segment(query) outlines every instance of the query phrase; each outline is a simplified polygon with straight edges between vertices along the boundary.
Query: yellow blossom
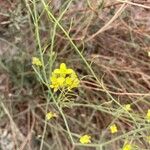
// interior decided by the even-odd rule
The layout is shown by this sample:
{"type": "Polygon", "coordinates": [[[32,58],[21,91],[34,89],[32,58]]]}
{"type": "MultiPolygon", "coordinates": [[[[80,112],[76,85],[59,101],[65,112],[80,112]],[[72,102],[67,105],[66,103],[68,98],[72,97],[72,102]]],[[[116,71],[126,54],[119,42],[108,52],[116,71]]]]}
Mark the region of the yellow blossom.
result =
{"type": "Polygon", "coordinates": [[[55,69],[52,73],[52,76],[50,78],[51,83],[50,87],[54,89],[54,92],[58,91],[57,90],[62,88],[70,90],[74,88],[79,86],[79,80],[76,74],[72,69],[68,69],[66,66],[66,64],[62,63],[61,62],[59,69],[55,69]]]}
{"type": "Polygon", "coordinates": [[[124,109],[127,111],[131,111],[132,109],[131,110],[131,105],[130,104],[126,104],[125,106],[124,104],[124,109]]]}
{"type": "Polygon", "coordinates": [[[148,109],[146,116],[146,119],[149,123],[150,121],[150,109],[148,109]]]}
{"type": "Polygon", "coordinates": [[[57,77],[53,76],[49,79],[51,79],[51,83],[50,87],[55,89],[53,90],[56,92],[59,88],[63,87],[65,80],[65,78],[64,77],[60,77],[56,78],[57,77]]]}
{"type": "Polygon", "coordinates": [[[32,57],[32,65],[41,66],[42,66],[42,64],[39,58],[35,57],[32,57]]]}
{"type": "Polygon", "coordinates": [[[66,77],[66,79],[65,83],[68,88],[68,90],[71,90],[73,88],[78,87],[79,83],[79,81],[76,75],[74,74],[73,73],[70,77],[66,77]]]}
{"type": "Polygon", "coordinates": [[[130,144],[126,144],[124,145],[122,150],[132,150],[132,145],[130,144]]]}
{"type": "Polygon", "coordinates": [[[148,143],[150,143],[150,136],[147,136],[146,138],[148,143]]]}
{"type": "Polygon", "coordinates": [[[53,112],[48,112],[46,115],[46,120],[51,120],[53,118],[57,117],[57,114],[53,112]]]}
{"type": "Polygon", "coordinates": [[[80,137],[80,143],[85,144],[91,143],[91,136],[89,135],[84,135],[80,137]]]}
{"type": "Polygon", "coordinates": [[[148,57],[150,57],[150,51],[148,51],[148,57]]]}
{"type": "Polygon", "coordinates": [[[110,131],[112,134],[118,132],[118,130],[116,124],[114,124],[110,126],[110,131]]]}
{"type": "Polygon", "coordinates": [[[74,72],[72,69],[67,69],[66,64],[65,63],[61,63],[60,66],[60,68],[59,69],[55,69],[54,72],[56,74],[62,74],[60,75],[65,77],[67,74],[70,74],[74,72]]]}

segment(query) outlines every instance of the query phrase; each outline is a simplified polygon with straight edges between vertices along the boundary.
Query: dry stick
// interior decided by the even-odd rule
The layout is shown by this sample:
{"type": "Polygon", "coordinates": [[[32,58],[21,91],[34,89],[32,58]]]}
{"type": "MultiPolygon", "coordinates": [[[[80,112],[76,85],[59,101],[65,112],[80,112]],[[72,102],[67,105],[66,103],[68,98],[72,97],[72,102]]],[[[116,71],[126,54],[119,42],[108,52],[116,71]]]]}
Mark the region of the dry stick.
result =
{"type": "Polygon", "coordinates": [[[95,37],[102,32],[106,31],[110,25],[112,23],[116,20],[119,15],[123,12],[126,7],[126,4],[125,3],[123,4],[122,5],[118,10],[115,15],[110,19],[112,20],[109,20],[107,24],[106,24],[99,30],[88,38],[87,37],[86,42],[90,41],[91,40],[95,37]]]}
{"type": "Polygon", "coordinates": [[[117,0],[117,1],[128,4],[136,6],[141,7],[148,9],[150,9],[150,6],[147,6],[140,4],[129,1],[125,0],[127,1],[123,0],[117,0]]]}
{"type": "MultiPolygon", "coordinates": [[[[35,122],[35,118],[32,112],[33,120],[33,122],[29,133],[28,134],[26,138],[20,147],[19,150],[24,150],[25,146],[29,140],[30,139],[31,139],[32,132],[34,127],[35,122]]],[[[29,144],[28,146],[30,146],[29,144]]]]}
{"type": "Polygon", "coordinates": [[[24,141],[25,137],[23,135],[17,127],[10,114],[3,102],[1,102],[1,105],[4,111],[7,115],[10,121],[10,124],[12,129],[15,133],[18,139],[21,139],[19,140],[24,141]]]}
{"type": "MultiPolygon", "coordinates": [[[[84,80],[85,81],[80,82],[84,84],[81,85],[87,89],[90,89],[98,91],[105,92],[103,89],[97,88],[100,86],[98,84],[84,80]],[[87,83],[88,85],[89,86],[86,85],[87,83]],[[94,86],[96,87],[93,87],[94,86]]],[[[150,93],[137,93],[131,92],[133,93],[127,92],[114,92],[107,89],[109,92],[110,93],[116,95],[126,95],[141,96],[150,96],[150,93]]]]}

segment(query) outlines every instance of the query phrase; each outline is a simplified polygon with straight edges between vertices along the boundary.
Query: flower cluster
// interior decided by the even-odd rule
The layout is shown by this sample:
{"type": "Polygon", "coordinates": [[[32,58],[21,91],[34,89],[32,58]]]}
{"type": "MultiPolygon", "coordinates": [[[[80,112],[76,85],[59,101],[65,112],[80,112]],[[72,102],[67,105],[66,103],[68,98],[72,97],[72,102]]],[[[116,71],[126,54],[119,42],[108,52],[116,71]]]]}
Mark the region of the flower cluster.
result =
{"type": "Polygon", "coordinates": [[[85,144],[91,143],[91,136],[89,135],[84,135],[80,137],[80,143],[85,144]]]}
{"type": "Polygon", "coordinates": [[[41,66],[42,66],[42,64],[39,58],[35,57],[32,57],[32,65],[41,66]]]}
{"type": "Polygon", "coordinates": [[[65,88],[64,89],[70,90],[74,88],[79,86],[79,80],[75,72],[73,72],[75,71],[71,69],[66,67],[66,64],[62,63],[61,62],[60,67],[59,69],[55,69],[52,73],[52,76],[50,78],[51,83],[50,87],[54,89],[54,93],[55,92],[59,89],[65,88]]]}
{"type": "Polygon", "coordinates": [[[127,111],[131,111],[132,109],[130,104],[126,104],[125,106],[124,104],[124,109],[127,111]]]}
{"type": "Polygon", "coordinates": [[[148,109],[146,116],[146,119],[149,123],[150,121],[150,109],[148,109]]]}
{"type": "Polygon", "coordinates": [[[125,144],[122,150],[132,150],[133,146],[130,144],[125,144]]]}
{"type": "Polygon", "coordinates": [[[117,132],[118,132],[118,130],[116,124],[114,124],[110,126],[110,132],[113,134],[117,132]]]}
{"type": "Polygon", "coordinates": [[[53,112],[48,112],[46,115],[46,120],[51,120],[53,118],[57,117],[57,114],[53,112]]]}

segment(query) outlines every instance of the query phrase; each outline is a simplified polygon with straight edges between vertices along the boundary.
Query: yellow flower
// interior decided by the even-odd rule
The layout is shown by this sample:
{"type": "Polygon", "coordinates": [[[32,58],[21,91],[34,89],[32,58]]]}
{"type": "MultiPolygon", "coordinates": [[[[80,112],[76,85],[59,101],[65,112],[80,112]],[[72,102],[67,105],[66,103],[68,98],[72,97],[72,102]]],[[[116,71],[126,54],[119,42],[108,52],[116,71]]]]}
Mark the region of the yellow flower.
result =
{"type": "Polygon", "coordinates": [[[68,88],[68,90],[72,90],[71,89],[79,86],[79,82],[80,82],[76,75],[74,74],[69,77],[66,77],[66,79],[65,83],[68,88]]]}
{"type": "Polygon", "coordinates": [[[148,109],[146,116],[146,119],[149,123],[150,121],[150,109],[148,109]]]}
{"type": "Polygon", "coordinates": [[[46,114],[46,120],[51,120],[53,118],[57,117],[57,114],[53,112],[50,112],[46,114]]]}
{"type": "Polygon", "coordinates": [[[148,53],[148,57],[150,57],[150,50],[148,53]]]}
{"type": "Polygon", "coordinates": [[[32,57],[32,65],[41,66],[42,66],[42,64],[39,58],[35,57],[32,57]]]}
{"type": "Polygon", "coordinates": [[[85,144],[91,143],[91,136],[89,135],[84,135],[80,137],[80,143],[85,144]]]}
{"type": "Polygon", "coordinates": [[[131,105],[130,104],[126,104],[124,107],[125,110],[127,111],[131,111],[132,109],[131,110],[131,105]]]}
{"type": "Polygon", "coordinates": [[[79,80],[76,74],[72,69],[69,69],[65,66],[67,65],[63,63],[61,64],[60,65],[59,69],[55,69],[52,73],[52,76],[50,78],[51,83],[50,87],[54,89],[54,92],[58,91],[57,90],[62,88],[70,90],[74,88],[79,86],[79,80]]]}
{"type": "Polygon", "coordinates": [[[60,77],[56,78],[57,77],[53,76],[49,79],[51,80],[51,84],[50,87],[55,89],[53,90],[56,92],[59,88],[63,87],[65,80],[65,78],[64,77],[60,77]]]}
{"type": "Polygon", "coordinates": [[[110,131],[112,134],[118,132],[117,126],[114,124],[110,126],[110,131]]]}
{"type": "Polygon", "coordinates": [[[70,74],[74,72],[72,69],[67,69],[66,64],[65,63],[61,63],[60,66],[60,68],[59,69],[55,69],[54,72],[56,74],[61,74],[63,76],[67,76],[65,75],[70,74]]]}
{"type": "Polygon", "coordinates": [[[146,138],[148,143],[150,143],[150,136],[147,136],[146,138]]]}
{"type": "Polygon", "coordinates": [[[130,144],[126,144],[124,145],[122,150],[132,150],[132,145],[130,144]]]}

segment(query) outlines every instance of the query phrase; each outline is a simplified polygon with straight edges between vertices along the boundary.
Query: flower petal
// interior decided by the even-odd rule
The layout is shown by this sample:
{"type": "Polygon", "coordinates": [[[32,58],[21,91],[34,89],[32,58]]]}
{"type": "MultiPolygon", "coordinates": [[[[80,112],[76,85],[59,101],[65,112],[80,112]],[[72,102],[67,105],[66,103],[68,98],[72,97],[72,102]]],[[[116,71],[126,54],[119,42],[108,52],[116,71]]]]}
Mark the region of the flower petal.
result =
{"type": "Polygon", "coordinates": [[[61,63],[60,66],[60,70],[66,70],[67,68],[65,63],[61,63]]]}

